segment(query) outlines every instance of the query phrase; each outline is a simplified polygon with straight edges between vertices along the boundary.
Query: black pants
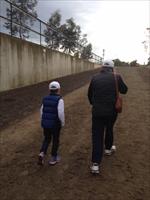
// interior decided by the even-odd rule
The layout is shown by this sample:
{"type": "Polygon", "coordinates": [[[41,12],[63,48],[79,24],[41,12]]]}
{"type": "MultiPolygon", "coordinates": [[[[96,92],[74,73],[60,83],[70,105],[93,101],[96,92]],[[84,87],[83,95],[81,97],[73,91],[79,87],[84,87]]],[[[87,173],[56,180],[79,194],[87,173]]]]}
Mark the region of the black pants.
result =
{"type": "Polygon", "coordinates": [[[92,117],[92,162],[94,162],[100,164],[102,159],[103,153],[104,144],[103,146],[104,141],[105,143],[105,149],[111,149],[111,148],[113,144],[113,127],[117,118],[117,114],[113,115],[115,116],[105,117],[92,117]],[[104,137],[105,135],[105,139],[104,137]]]}
{"type": "Polygon", "coordinates": [[[57,127],[53,128],[50,129],[46,128],[43,129],[44,133],[44,138],[40,152],[44,152],[45,155],[47,152],[48,147],[52,139],[52,146],[51,155],[53,156],[57,156],[57,152],[59,147],[59,141],[60,131],[60,127],[57,127]]]}

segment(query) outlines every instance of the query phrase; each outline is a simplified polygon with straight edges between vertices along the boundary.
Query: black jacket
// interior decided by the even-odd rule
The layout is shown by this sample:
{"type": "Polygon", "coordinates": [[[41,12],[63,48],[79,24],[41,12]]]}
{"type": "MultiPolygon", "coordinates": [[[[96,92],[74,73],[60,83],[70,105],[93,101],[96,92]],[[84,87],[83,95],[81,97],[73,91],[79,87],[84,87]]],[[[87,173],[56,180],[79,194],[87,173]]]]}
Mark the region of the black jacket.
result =
{"type": "MultiPolygon", "coordinates": [[[[93,77],[89,86],[88,93],[88,98],[90,103],[93,107],[92,108],[92,112],[93,116],[97,117],[102,116],[111,116],[115,114],[116,112],[115,108],[116,96],[117,96],[116,93],[115,78],[113,73],[111,69],[105,68],[103,67],[99,74],[98,74],[93,77]]],[[[126,85],[119,74],[117,74],[116,77],[117,79],[119,92],[123,94],[127,93],[128,88],[127,87],[126,85]]]]}

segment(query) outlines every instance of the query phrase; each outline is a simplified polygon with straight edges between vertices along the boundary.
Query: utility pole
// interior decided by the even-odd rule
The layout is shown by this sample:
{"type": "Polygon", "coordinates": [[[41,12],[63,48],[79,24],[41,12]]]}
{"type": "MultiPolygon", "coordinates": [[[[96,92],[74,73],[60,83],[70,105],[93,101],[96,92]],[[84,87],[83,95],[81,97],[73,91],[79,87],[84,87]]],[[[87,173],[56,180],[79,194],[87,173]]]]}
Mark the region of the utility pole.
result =
{"type": "Polygon", "coordinates": [[[146,28],[146,30],[147,32],[148,30],[148,34],[146,31],[146,35],[146,40],[141,43],[144,45],[145,52],[148,54],[148,62],[150,62],[150,28],[146,28]]]}
{"type": "Polygon", "coordinates": [[[105,53],[105,49],[103,49],[103,54],[102,58],[103,56],[103,60],[104,62],[105,53]]]}
{"type": "Polygon", "coordinates": [[[148,40],[148,59],[150,62],[150,27],[146,29],[148,32],[148,36],[147,34],[148,40]]]}

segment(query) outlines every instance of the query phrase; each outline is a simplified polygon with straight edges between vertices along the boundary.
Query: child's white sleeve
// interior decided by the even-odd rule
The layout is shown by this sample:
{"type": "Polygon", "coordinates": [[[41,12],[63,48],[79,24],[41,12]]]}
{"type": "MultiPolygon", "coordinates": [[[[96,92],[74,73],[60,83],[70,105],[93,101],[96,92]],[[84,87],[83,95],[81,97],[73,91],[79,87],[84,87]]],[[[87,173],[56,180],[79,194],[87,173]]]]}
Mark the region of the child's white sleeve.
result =
{"type": "Polygon", "coordinates": [[[43,105],[42,103],[40,110],[40,115],[42,119],[43,109],[43,105]]]}
{"type": "Polygon", "coordinates": [[[58,116],[61,122],[61,126],[64,126],[65,124],[65,120],[64,107],[64,103],[63,99],[60,99],[58,103],[58,116]]]}

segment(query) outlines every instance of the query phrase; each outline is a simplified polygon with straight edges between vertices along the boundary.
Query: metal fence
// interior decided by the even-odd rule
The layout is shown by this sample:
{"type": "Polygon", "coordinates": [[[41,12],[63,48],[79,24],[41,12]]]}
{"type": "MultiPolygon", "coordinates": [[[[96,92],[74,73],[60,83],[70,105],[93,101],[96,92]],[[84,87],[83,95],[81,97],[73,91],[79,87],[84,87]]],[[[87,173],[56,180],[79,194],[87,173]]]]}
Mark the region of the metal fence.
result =
{"type": "MultiPolygon", "coordinates": [[[[12,36],[24,39],[31,42],[38,44],[42,46],[47,47],[47,43],[45,42],[45,38],[46,38],[44,30],[46,30],[48,29],[56,32],[63,35],[63,33],[59,31],[54,27],[49,26],[48,24],[36,17],[31,14],[26,12],[20,8],[16,5],[12,3],[7,0],[1,0],[0,3],[0,12],[1,10],[0,19],[0,32],[11,35],[12,36]],[[14,13],[18,13],[18,18],[17,16],[16,18],[14,13]],[[29,19],[27,20],[22,20],[24,19],[29,19]]],[[[98,63],[101,63],[102,61],[102,57],[99,56],[93,53],[92,52],[92,57],[90,60],[90,61],[98,63]]],[[[77,43],[77,46],[81,48],[82,47],[81,45],[77,43]]]]}

